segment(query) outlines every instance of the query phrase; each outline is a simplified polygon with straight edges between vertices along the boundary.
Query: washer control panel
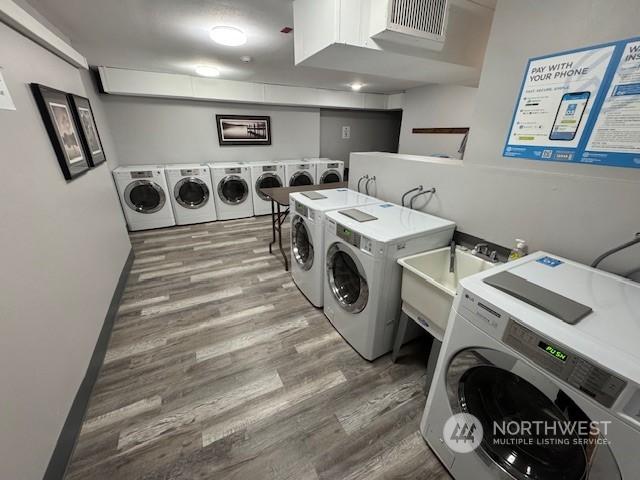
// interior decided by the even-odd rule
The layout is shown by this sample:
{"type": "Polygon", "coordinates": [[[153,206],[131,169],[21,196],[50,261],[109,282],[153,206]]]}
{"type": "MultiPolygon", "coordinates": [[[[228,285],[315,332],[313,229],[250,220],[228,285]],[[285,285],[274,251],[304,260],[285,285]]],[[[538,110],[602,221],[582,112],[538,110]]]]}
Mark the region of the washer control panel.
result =
{"type": "Polygon", "coordinates": [[[304,217],[308,217],[309,210],[308,207],[298,202],[294,202],[295,206],[295,212],[300,215],[304,217]]]}
{"type": "Polygon", "coordinates": [[[225,174],[240,174],[241,172],[241,168],[237,167],[233,167],[235,168],[226,168],[225,170],[225,174]]]}
{"type": "Polygon", "coordinates": [[[361,239],[361,235],[358,233],[336,222],[336,235],[343,240],[349,244],[354,246],[360,249],[361,239]]]}
{"type": "Polygon", "coordinates": [[[263,172],[272,172],[276,171],[277,167],[274,165],[271,165],[267,166],[263,166],[262,169],[263,172]]]}
{"type": "Polygon", "coordinates": [[[183,176],[196,176],[202,174],[200,173],[204,173],[199,169],[183,169],[181,170],[180,171],[180,175],[183,176]]]}
{"type": "Polygon", "coordinates": [[[626,381],[580,356],[564,346],[546,339],[510,318],[503,337],[504,343],[510,346],[542,368],[581,391],[605,407],[611,407],[627,385],[626,381]]]}
{"type": "Polygon", "coordinates": [[[130,174],[131,179],[153,178],[153,172],[149,171],[132,171],[130,174]]]}

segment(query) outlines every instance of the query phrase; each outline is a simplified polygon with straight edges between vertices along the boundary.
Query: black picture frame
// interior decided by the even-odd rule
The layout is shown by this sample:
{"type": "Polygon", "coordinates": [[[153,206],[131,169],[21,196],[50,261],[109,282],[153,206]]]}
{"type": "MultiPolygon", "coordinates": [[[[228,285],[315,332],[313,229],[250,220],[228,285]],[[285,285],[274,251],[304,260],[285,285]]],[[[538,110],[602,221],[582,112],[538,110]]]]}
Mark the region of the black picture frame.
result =
{"type": "Polygon", "coordinates": [[[79,132],[85,153],[89,166],[93,168],[106,161],[106,159],[102,143],[89,99],[78,95],[70,94],[68,96],[73,107],[74,118],[78,132],[79,132]]]}
{"type": "Polygon", "coordinates": [[[43,121],[64,176],[65,180],[72,180],[90,169],[81,139],[74,120],[72,107],[67,93],[32,82],[30,86],[43,121]]]}
{"type": "Polygon", "coordinates": [[[271,121],[270,116],[244,115],[230,115],[216,114],[216,121],[218,136],[220,146],[254,146],[259,145],[266,146],[271,145],[272,141],[271,132],[271,121]]]}

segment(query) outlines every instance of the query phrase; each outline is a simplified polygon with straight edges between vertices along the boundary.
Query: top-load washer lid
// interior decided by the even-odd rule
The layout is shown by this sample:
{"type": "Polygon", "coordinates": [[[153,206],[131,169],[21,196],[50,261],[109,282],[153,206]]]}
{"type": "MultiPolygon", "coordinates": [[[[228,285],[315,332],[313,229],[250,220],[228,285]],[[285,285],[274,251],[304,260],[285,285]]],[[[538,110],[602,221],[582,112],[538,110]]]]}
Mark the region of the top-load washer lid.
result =
{"type": "Polygon", "coordinates": [[[290,179],[289,186],[300,186],[313,185],[314,181],[310,173],[306,171],[297,171],[292,175],[290,179]]]}
{"type": "Polygon", "coordinates": [[[453,231],[455,227],[455,223],[451,221],[389,203],[381,203],[372,205],[358,206],[358,210],[366,214],[376,217],[374,221],[360,222],[345,215],[339,211],[331,211],[326,214],[328,218],[370,239],[385,243],[414,238],[440,232],[453,231]]]}
{"type": "Polygon", "coordinates": [[[140,179],[129,183],[125,189],[124,196],[125,201],[128,207],[137,212],[147,214],[151,214],[159,211],[164,207],[166,200],[166,196],[162,187],[153,181],[140,179]]]}
{"type": "Polygon", "coordinates": [[[175,184],[174,191],[174,197],[179,204],[185,208],[190,209],[199,209],[206,205],[209,199],[210,193],[209,188],[205,182],[196,177],[184,177],[175,184]]]}
{"type": "Polygon", "coordinates": [[[261,174],[258,178],[255,183],[255,190],[258,196],[263,200],[267,201],[269,198],[260,189],[267,188],[275,188],[283,186],[281,178],[275,172],[268,171],[261,174]]]}
{"type": "Polygon", "coordinates": [[[220,199],[225,203],[231,205],[236,205],[242,203],[247,199],[249,192],[249,188],[247,182],[241,177],[237,175],[228,175],[221,179],[218,185],[218,194],[220,199]]]}

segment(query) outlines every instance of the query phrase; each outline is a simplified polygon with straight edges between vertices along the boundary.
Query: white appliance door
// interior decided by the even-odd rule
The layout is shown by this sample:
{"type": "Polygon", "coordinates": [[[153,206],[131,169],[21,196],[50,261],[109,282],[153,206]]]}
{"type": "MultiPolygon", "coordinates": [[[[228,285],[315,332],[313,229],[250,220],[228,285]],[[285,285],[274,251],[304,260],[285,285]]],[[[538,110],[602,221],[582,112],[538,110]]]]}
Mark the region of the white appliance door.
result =
{"type": "Polygon", "coordinates": [[[300,186],[313,185],[314,181],[312,176],[309,172],[305,171],[298,171],[292,175],[288,186],[300,186]]]}
{"type": "Polygon", "coordinates": [[[139,213],[148,214],[156,213],[164,207],[166,200],[166,196],[164,191],[161,186],[154,182],[149,180],[137,180],[127,185],[124,194],[125,201],[128,207],[139,213]]]}
{"type": "Polygon", "coordinates": [[[360,261],[349,246],[340,242],[336,242],[328,248],[326,258],[326,272],[331,293],[338,304],[346,311],[352,313],[359,313],[365,309],[369,298],[369,288],[364,269],[360,261]]]}
{"type": "Polygon", "coordinates": [[[312,268],[314,260],[314,249],[312,237],[308,227],[302,216],[295,215],[292,221],[291,228],[292,239],[291,237],[293,258],[296,263],[303,271],[307,271],[312,268]]]}
{"type": "Polygon", "coordinates": [[[196,177],[184,177],[175,184],[174,191],[174,197],[180,206],[189,209],[199,209],[206,205],[210,196],[209,188],[205,182],[196,177]]]}
{"type": "Polygon", "coordinates": [[[257,178],[255,185],[255,190],[259,198],[265,201],[271,200],[265,194],[261,192],[261,188],[272,188],[283,187],[282,182],[280,178],[277,174],[273,173],[263,173],[257,178]]]}
{"type": "Polygon", "coordinates": [[[225,203],[229,205],[237,205],[242,203],[247,199],[249,192],[249,187],[246,181],[241,177],[237,175],[227,175],[218,183],[218,194],[220,199],[225,203]]]}

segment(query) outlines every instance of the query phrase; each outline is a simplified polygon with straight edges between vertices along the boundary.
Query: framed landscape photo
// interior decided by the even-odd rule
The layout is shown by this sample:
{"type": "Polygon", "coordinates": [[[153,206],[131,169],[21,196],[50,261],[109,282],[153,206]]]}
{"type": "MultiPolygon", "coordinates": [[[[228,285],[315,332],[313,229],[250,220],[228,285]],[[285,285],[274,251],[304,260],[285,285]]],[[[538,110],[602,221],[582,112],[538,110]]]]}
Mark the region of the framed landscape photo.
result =
{"type": "Polygon", "coordinates": [[[89,165],[81,143],[80,135],[75,124],[69,99],[66,93],[38,84],[31,84],[31,88],[50,139],[65,179],[70,180],[89,170],[89,165]]]}
{"type": "Polygon", "coordinates": [[[216,119],[219,143],[222,146],[255,145],[271,145],[271,131],[270,116],[236,115],[216,115],[216,119]]]}
{"type": "Polygon", "coordinates": [[[88,163],[91,167],[95,167],[105,161],[106,159],[99,134],[89,100],[81,96],[69,94],[69,98],[73,107],[74,117],[81,139],[87,159],[88,163]]]}

